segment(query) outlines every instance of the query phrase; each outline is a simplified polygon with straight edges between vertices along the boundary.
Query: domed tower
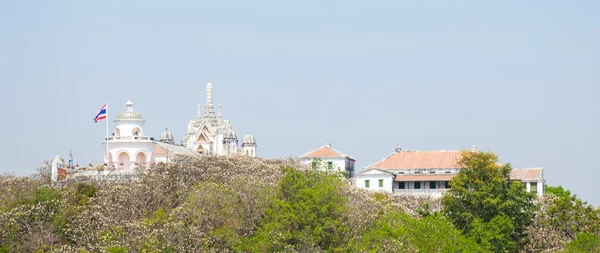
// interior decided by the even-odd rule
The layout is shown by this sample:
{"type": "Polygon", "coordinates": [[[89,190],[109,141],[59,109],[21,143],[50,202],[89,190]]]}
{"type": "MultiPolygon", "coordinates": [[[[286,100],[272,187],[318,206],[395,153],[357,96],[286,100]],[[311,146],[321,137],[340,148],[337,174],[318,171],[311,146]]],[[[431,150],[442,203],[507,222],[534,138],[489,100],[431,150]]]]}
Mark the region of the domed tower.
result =
{"type": "Polygon", "coordinates": [[[168,128],[165,128],[165,131],[162,132],[160,138],[160,142],[168,143],[170,144],[174,144],[174,139],[172,134],[168,130],[168,128]]]}
{"type": "Polygon", "coordinates": [[[243,137],[242,144],[242,150],[243,154],[252,157],[257,157],[256,150],[257,147],[255,137],[249,133],[247,135],[243,137]]]}
{"type": "Polygon", "coordinates": [[[224,155],[228,155],[237,153],[237,149],[238,143],[237,135],[235,133],[232,129],[228,129],[225,134],[223,140],[224,155]]]}
{"type": "Polygon", "coordinates": [[[120,113],[114,122],[115,122],[116,126],[115,135],[117,137],[124,137],[143,136],[143,128],[145,121],[142,116],[139,112],[133,110],[133,104],[130,100],[126,104],[126,110],[120,113]]]}
{"type": "Polygon", "coordinates": [[[154,143],[153,138],[144,134],[144,125],[145,121],[140,113],[134,110],[132,101],[127,101],[125,111],[121,112],[114,121],[115,125],[114,133],[107,138],[109,153],[104,162],[111,167],[119,169],[130,169],[139,168],[143,165],[150,163],[151,155],[154,149],[154,143]]]}

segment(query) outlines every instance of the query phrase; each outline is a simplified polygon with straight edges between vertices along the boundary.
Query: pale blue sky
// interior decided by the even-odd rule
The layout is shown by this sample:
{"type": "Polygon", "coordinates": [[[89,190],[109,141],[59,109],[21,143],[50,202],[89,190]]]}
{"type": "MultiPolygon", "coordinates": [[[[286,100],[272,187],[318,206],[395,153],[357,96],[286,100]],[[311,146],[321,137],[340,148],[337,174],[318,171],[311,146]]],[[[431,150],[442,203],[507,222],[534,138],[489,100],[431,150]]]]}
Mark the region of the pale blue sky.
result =
{"type": "Polygon", "coordinates": [[[356,158],[360,168],[390,155],[397,143],[404,149],[423,150],[468,148],[475,142],[482,150],[493,151],[515,167],[544,167],[547,184],[564,186],[594,204],[600,204],[596,189],[600,175],[600,101],[600,2],[596,1],[321,1],[263,1],[0,1],[0,80],[2,95],[0,133],[4,133],[0,172],[32,173],[40,162],[56,155],[67,156],[72,149],[78,164],[101,163],[105,131],[104,122],[95,125],[92,120],[100,106],[108,99],[110,124],[129,98],[147,120],[145,132],[157,136],[167,126],[179,141],[186,129],[187,121],[195,117],[196,105],[204,102],[205,83],[210,80],[215,87],[214,102],[223,104],[224,113],[241,137],[249,131],[256,136],[260,156],[268,157],[297,156],[331,141],[333,147],[356,158]]]}

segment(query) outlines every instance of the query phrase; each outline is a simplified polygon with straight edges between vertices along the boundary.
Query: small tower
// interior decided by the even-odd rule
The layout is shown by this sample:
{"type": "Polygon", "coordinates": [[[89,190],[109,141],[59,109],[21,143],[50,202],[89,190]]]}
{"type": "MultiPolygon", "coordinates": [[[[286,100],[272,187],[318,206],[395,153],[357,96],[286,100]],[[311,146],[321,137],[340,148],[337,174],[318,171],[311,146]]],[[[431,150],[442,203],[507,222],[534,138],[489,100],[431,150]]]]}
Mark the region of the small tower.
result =
{"type": "Polygon", "coordinates": [[[256,151],[257,147],[255,138],[254,137],[254,136],[249,133],[247,135],[243,137],[242,146],[243,154],[247,156],[254,157],[256,157],[257,156],[256,151]]]}
{"type": "Polygon", "coordinates": [[[160,137],[160,142],[168,143],[170,144],[174,144],[174,139],[172,134],[168,130],[168,128],[165,128],[165,132],[164,130],[160,137]]]}
{"type": "Polygon", "coordinates": [[[237,153],[237,151],[238,141],[237,136],[233,130],[229,128],[225,134],[223,140],[223,146],[224,152],[222,152],[226,155],[229,155],[237,153]]]}
{"type": "Polygon", "coordinates": [[[197,113],[196,119],[199,120],[203,119],[202,118],[202,105],[200,104],[198,104],[197,113]]]}

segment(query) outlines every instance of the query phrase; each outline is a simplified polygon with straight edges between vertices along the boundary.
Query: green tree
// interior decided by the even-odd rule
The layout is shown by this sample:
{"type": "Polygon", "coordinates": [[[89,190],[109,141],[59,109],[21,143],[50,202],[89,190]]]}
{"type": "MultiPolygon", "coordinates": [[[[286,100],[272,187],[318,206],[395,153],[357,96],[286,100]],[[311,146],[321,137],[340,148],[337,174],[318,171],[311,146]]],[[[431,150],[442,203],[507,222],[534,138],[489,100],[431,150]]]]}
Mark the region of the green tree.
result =
{"type": "Polygon", "coordinates": [[[576,234],[579,232],[600,232],[600,211],[592,206],[573,195],[568,191],[559,186],[560,187],[548,187],[548,193],[556,196],[550,205],[545,208],[545,212],[547,219],[548,225],[554,229],[558,230],[569,239],[575,239],[576,234]]]}
{"type": "Polygon", "coordinates": [[[575,240],[565,245],[564,250],[565,253],[581,253],[596,252],[600,252],[600,237],[594,234],[588,233],[578,233],[575,240]]]}
{"type": "Polygon", "coordinates": [[[348,211],[348,198],[341,193],[340,188],[344,183],[338,174],[325,171],[314,170],[308,171],[299,171],[295,169],[285,169],[285,175],[278,185],[277,197],[272,206],[268,208],[259,228],[253,236],[239,249],[243,251],[278,252],[291,249],[301,251],[315,251],[319,249],[331,250],[341,246],[348,242],[349,230],[345,223],[348,211]]]}
{"type": "Polygon", "coordinates": [[[555,186],[557,187],[545,185],[545,193],[554,195],[558,197],[569,197],[571,196],[571,192],[570,191],[565,189],[561,186],[555,186]]]}
{"type": "Polygon", "coordinates": [[[454,228],[448,219],[438,213],[434,213],[420,219],[411,217],[404,213],[397,211],[389,211],[383,215],[367,230],[365,234],[349,245],[349,249],[361,252],[456,252],[487,252],[480,246],[473,239],[465,237],[460,231],[454,228]]]}
{"type": "Polygon", "coordinates": [[[535,205],[533,204],[534,194],[526,192],[524,185],[518,182],[511,182],[509,178],[511,170],[510,164],[501,165],[497,163],[497,157],[494,153],[464,151],[458,163],[462,169],[450,182],[451,189],[442,197],[443,211],[455,226],[466,234],[476,239],[480,243],[497,252],[515,251],[519,245],[524,243],[526,227],[530,224],[535,212],[535,205]]]}

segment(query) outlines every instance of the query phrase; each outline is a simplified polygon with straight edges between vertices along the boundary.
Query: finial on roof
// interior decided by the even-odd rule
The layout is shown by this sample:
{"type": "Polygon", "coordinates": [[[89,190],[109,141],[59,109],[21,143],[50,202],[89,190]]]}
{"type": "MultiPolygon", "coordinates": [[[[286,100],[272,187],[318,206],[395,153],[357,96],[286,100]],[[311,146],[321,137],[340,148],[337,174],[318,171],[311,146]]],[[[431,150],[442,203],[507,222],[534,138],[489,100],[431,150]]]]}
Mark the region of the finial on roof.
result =
{"type": "Polygon", "coordinates": [[[471,148],[471,151],[476,152],[477,152],[477,147],[474,143],[471,148]]]}
{"type": "Polygon", "coordinates": [[[330,142],[326,142],[325,146],[329,148],[331,148],[331,143],[330,142]]]}
{"type": "Polygon", "coordinates": [[[129,99],[126,104],[126,110],[133,110],[133,104],[129,99]]]}
{"type": "Polygon", "coordinates": [[[201,119],[202,117],[202,105],[200,104],[198,104],[197,109],[197,119],[201,119]]]}

